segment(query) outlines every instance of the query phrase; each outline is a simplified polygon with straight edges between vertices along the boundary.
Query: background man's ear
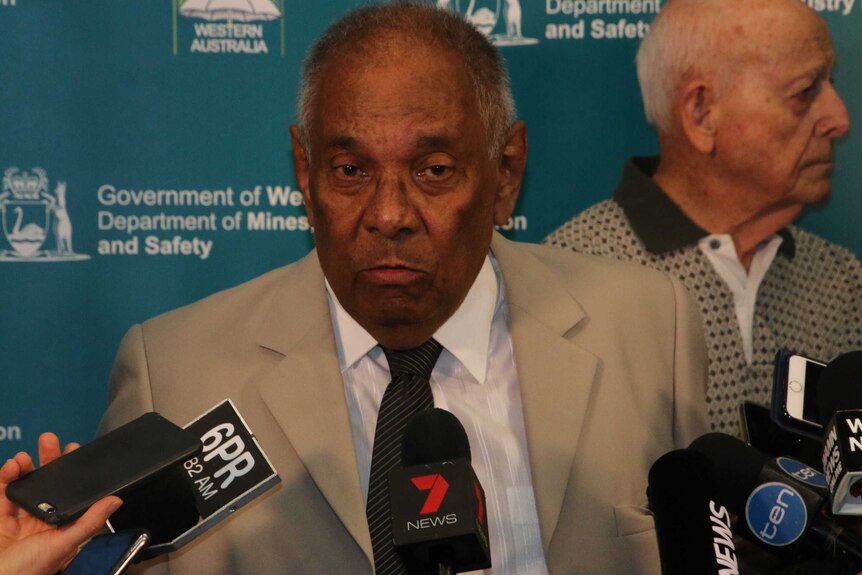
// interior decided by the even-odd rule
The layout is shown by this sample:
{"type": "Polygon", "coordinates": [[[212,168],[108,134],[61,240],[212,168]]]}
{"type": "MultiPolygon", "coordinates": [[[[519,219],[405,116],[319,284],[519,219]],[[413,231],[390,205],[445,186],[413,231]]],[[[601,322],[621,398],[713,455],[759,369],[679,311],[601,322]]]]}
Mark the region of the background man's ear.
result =
{"type": "Polygon", "coordinates": [[[710,155],[714,152],[716,140],[716,120],[718,113],[715,103],[715,92],[713,88],[701,80],[689,83],[683,91],[682,98],[678,112],[681,126],[684,133],[693,148],[706,155],[710,155]]]}
{"type": "Polygon", "coordinates": [[[494,222],[497,226],[506,224],[515,207],[526,167],[528,149],[526,125],[522,120],[514,123],[509,132],[501,154],[499,170],[500,177],[494,215],[494,222]]]}

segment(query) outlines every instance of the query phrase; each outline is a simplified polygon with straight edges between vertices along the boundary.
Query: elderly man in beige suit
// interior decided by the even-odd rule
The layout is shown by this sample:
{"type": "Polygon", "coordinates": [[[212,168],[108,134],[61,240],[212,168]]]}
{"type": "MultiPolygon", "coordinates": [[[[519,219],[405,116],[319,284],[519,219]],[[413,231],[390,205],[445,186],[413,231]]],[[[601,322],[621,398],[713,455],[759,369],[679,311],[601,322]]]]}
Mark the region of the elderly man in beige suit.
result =
{"type": "Polygon", "coordinates": [[[298,123],[291,131],[297,179],[315,232],[316,250],[296,263],[132,328],[122,343],[111,379],[110,404],[101,429],[108,430],[150,409],[182,424],[228,396],[236,403],[282,478],[282,485],[179,552],[141,566],[147,574],[358,574],[404,572],[381,566],[365,512],[378,409],[389,380],[388,353],[424,345],[433,337],[443,348],[429,380],[435,406],[451,410],[467,428],[475,470],[486,491],[493,565],[485,574],[607,574],[660,573],[653,520],[645,505],[646,474],[652,462],[666,451],[683,446],[708,429],[704,405],[705,353],[696,310],[679,282],[652,270],[505,240],[492,230],[512,214],[525,168],[527,148],[525,125],[516,121],[504,63],[492,45],[454,13],[422,5],[389,4],[364,8],[337,21],[312,49],[303,70],[298,123]]]}

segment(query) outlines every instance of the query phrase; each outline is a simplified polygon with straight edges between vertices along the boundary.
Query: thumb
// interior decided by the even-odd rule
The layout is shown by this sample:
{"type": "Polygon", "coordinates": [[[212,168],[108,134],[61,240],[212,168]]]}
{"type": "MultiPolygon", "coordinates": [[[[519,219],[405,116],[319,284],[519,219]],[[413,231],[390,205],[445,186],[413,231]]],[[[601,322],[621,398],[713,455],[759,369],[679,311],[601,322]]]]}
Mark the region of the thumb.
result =
{"type": "Polygon", "coordinates": [[[104,529],[106,520],[122,505],[122,500],[115,496],[109,496],[98,501],[89,508],[86,513],[72,523],[57,530],[56,537],[56,544],[65,548],[76,548],[83,543],[104,529]]]}

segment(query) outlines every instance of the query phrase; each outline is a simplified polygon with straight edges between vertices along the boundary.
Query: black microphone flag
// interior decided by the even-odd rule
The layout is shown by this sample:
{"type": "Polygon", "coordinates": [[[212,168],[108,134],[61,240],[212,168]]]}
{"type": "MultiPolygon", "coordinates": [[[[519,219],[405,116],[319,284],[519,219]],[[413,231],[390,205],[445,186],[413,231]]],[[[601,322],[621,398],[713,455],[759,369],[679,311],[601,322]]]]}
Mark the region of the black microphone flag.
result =
{"type": "Polygon", "coordinates": [[[650,508],[654,512],[659,550],[663,575],[689,575],[694,573],[705,575],[738,575],[738,566],[731,528],[731,515],[721,500],[714,467],[707,457],[701,453],[688,449],[679,449],[663,455],[652,466],[649,473],[647,494],[650,508]]]}
{"type": "Polygon", "coordinates": [[[421,412],[412,418],[405,429],[403,444],[403,460],[406,468],[392,470],[389,477],[394,543],[410,573],[432,572],[437,573],[471,571],[491,567],[485,494],[471,466],[469,441],[462,426],[456,417],[448,411],[436,408],[421,412]]]}

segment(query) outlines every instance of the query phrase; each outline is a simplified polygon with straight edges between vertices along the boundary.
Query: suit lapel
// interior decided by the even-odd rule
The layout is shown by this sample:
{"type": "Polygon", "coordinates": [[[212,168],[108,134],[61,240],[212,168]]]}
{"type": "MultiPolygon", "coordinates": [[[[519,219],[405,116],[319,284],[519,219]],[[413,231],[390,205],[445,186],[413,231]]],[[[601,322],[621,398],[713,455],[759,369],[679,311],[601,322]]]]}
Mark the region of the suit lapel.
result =
{"type": "Polygon", "coordinates": [[[495,234],[491,249],[499,262],[503,274],[510,317],[510,327],[522,399],[532,477],[544,550],[547,552],[560,515],[594,381],[598,360],[593,354],[574,344],[565,337],[585,316],[584,311],[548,267],[529,252],[495,234]]]}
{"type": "Polygon", "coordinates": [[[284,356],[275,370],[264,379],[260,386],[261,396],[328,503],[370,560],[372,551],[359,479],[349,416],[325,292],[323,276],[314,251],[294,265],[294,273],[289,274],[268,305],[270,310],[260,332],[259,345],[284,356]]]}

